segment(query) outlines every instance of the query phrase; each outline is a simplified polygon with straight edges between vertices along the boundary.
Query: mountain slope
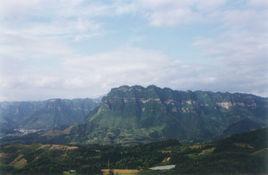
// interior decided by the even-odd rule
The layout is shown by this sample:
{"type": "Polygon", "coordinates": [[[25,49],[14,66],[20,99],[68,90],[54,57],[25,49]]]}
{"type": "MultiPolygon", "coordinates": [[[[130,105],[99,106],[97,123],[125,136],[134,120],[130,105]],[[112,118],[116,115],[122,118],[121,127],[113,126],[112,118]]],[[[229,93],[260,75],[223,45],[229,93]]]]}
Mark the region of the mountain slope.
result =
{"type": "Polygon", "coordinates": [[[175,169],[168,171],[163,172],[159,172],[148,170],[141,173],[143,175],[153,175],[160,174],[162,175],[167,174],[171,175],[184,174],[238,174],[267,174],[268,170],[267,166],[268,162],[267,155],[268,157],[268,142],[267,140],[268,128],[264,128],[249,132],[240,134],[233,135],[227,138],[213,142],[214,143],[188,145],[184,145],[180,147],[179,151],[175,151],[171,154],[169,162],[176,165],[175,169]]]}
{"type": "Polygon", "coordinates": [[[11,132],[15,129],[45,129],[43,130],[65,127],[76,123],[79,124],[84,122],[85,118],[89,113],[92,110],[98,105],[98,102],[94,100],[85,98],[87,99],[74,99],[70,100],[64,99],[52,99],[43,101],[29,102],[0,102],[0,129],[2,134],[11,132]]]}
{"type": "Polygon", "coordinates": [[[240,121],[247,119],[263,125],[267,125],[268,100],[254,95],[237,93],[233,94],[229,93],[198,91],[178,91],[167,88],[161,88],[154,86],[149,86],[145,88],[140,86],[120,86],[122,87],[112,89],[102,100],[101,105],[88,118],[87,123],[78,127],[73,130],[73,136],[75,141],[87,143],[101,143],[105,144],[114,143],[119,143],[128,144],[155,141],[173,138],[188,141],[194,141],[212,139],[222,135],[224,131],[231,125],[240,121]]]}
{"type": "Polygon", "coordinates": [[[236,135],[210,143],[194,144],[183,144],[176,140],[171,140],[133,146],[128,147],[117,145],[70,145],[48,144],[16,144],[0,145],[0,174],[65,174],[64,171],[68,174],[100,174],[101,169],[106,169],[109,167],[112,169],[135,169],[140,170],[139,174],[146,175],[163,175],[167,174],[171,175],[186,174],[228,174],[268,174],[267,166],[268,146],[267,137],[268,129],[266,128],[236,135]],[[160,171],[151,170],[150,167],[161,166],[165,165],[176,165],[174,169],[170,170],[160,171]]]}
{"type": "Polygon", "coordinates": [[[239,121],[229,126],[227,129],[223,131],[223,134],[224,136],[236,134],[246,132],[252,130],[259,129],[257,128],[261,128],[265,125],[264,124],[256,122],[246,118],[246,119],[239,121]]]}

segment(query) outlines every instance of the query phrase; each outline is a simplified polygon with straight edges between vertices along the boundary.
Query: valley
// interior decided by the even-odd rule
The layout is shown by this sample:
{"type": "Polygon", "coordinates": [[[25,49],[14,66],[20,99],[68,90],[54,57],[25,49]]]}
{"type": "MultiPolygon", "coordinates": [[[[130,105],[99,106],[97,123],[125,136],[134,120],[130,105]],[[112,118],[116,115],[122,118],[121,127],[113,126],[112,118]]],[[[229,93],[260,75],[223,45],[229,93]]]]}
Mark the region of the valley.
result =
{"type": "Polygon", "coordinates": [[[99,104],[99,100],[84,98],[86,99],[74,99],[70,100],[66,99],[52,99],[41,101],[32,101],[10,102],[0,102],[0,137],[16,135],[23,135],[40,131],[55,129],[63,129],[71,125],[83,123],[89,112],[95,108],[99,104]]]}
{"type": "Polygon", "coordinates": [[[103,171],[107,172],[109,167],[111,171],[134,173],[139,175],[164,174],[174,175],[179,174],[264,174],[268,173],[267,165],[268,145],[266,138],[268,133],[268,129],[262,129],[235,135],[227,138],[208,143],[183,144],[176,140],[169,140],[133,146],[107,145],[76,145],[42,144],[16,144],[2,145],[0,148],[0,160],[1,158],[0,171],[1,174],[71,174],[99,174],[103,171]],[[174,165],[174,167],[161,170],[153,167],[164,167],[168,165],[174,165]]]}
{"type": "Polygon", "coordinates": [[[113,89],[99,101],[91,99],[82,99],[66,100],[60,99],[37,102],[0,102],[1,135],[0,142],[0,174],[7,174],[113,174],[127,174],[154,175],[159,174],[163,175],[190,174],[242,174],[246,173],[255,174],[267,174],[267,153],[268,146],[267,141],[268,99],[249,94],[213,92],[205,91],[179,91],[166,88],[161,88],[152,85],[147,87],[137,86],[121,86],[113,89]]]}

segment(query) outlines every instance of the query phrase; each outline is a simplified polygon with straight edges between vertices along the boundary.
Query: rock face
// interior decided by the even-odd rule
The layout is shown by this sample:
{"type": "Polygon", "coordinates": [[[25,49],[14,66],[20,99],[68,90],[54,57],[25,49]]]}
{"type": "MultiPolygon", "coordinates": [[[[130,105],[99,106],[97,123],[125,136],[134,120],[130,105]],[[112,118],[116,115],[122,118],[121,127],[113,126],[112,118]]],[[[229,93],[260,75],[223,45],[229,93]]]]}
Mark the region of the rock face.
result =
{"type": "Polygon", "coordinates": [[[75,99],[71,100],[61,99],[51,99],[46,101],[26,102],[0,102],[0,134],[5,134],[20,128],[31,130],[36,129],[52,129],[64,127],[74,124],[79,124],[83,122],[88,115],[90,111],[94,109],[98,105],[97,101],[90,99],[75,99]]]}
{"type": "Polygon", "coordinates": [[[121,143],[125,144],[132,143],[148,142],[173,138],[187,141],[208,140],[222,135],[225,130],[232,125],[240,121],[247,119],[262,126],[267,125],[268,117],[268,99],[248,94],[234,93],[235,94],[227,93],[200,91],[178,91],[167,88],[161,88],[154,86],[149,86],[145,88],[140,86],[120,86],[122,87],[112,89],[103,99],[99,107],[93,112],[89,116],[86,124],[81,125],[73,130],[73,137],[75,141],[87,143],[121,143]]]}

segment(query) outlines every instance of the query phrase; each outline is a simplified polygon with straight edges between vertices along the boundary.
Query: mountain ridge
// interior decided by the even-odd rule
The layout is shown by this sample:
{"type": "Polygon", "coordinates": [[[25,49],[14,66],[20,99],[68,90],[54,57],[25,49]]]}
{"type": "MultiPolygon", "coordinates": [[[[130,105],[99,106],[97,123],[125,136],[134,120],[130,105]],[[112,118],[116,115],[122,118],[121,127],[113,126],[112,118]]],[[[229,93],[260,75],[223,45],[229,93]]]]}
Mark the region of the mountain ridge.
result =
{"type": "Polygon", "coordinates": [[[169,88],[160,88],[154,85],[146,87],[134,85],[136,86],[121,86],[117,88],[112,88],[110,92],[102,98],[100,106],[91,113],[87,119],[87,123],[75,129],[74,134],[74,140],[78,140],[87,143],[128,143],[154,141],[165,139],[177,139],[181,140],[192,141],[212,139],[221,135],[225,129],[232,124],[239,121],[247,118],[258,123],[267,124],[268,99],[250,94],[222,92],[198,91],[183,91],[173,90],[169,88]]]}
{"type": "Polygon", "coordinates": [[[56,129],[64,127],[77,123],[82,123],[89,112],[97,106],[98,102],[92,99],[87,98],[67,99],[62,99],[56,98],[42,101],[28,101],[6,102],[0,102],[0,126],[2,134],[12,132],[16,129],[30,129],[39,130],[56,129]]]}
{"type": "MultiPolygon", "coordinates": [[[[173,90],[169,88],[160,88],[154,85],[146,87],[138,86],[129,86],[125,85],[117,88],[112,88],[110,92],[102,98],[100,104],[88,98],[82,99],[62,99],[54,98],[43,101],[50,104],[46,110],[42,110],[23,120],[19,120],[22,124],[10,128],[18,128],[35,129],[40,128],[37,121],[43,121],[48,122],[50,127],[43,128],[49,132],[38,132],[32,135],[33,139],[26,137],[27,143],[42,140],[42,143],[49,142],[57,143],[58,139],[62,143],[93,144],[118,144],[129,145],[142,143],[146,143],[171,139],[177,139],[183,142],[202,142],[224,137],[234,133],[246,132],[255,129],[266,127],[268,119],[268,99],[250,94],[222,92],[200,91],[185,91],[173,90]],[[83,103],[76,103],[84,100],[90,102],[84,112],[81,107],[83,103]],[[55,118],[59,118],[58,125],[54,126],[55,122],[49,122],[49,118],[55,118]],[[68,132],[63,130],[69,127],[68,132]],[[26,127],[30,125],[37,128],[26,127]],[[71,104],[69,106],[64,103],[71,104]],[[80,110],[76,111],[77,107],[80,110]]],[[[2,109],[4,104],[0,102],[0,120],[3,115],[2,109]]],[[[1,130],[5,129],[5,123],[0,121],[1,130]]],[[[12,141],[12,137],[9,137],[5,143],[12,141]]],[[[32,102],[21,102],[21,104],[27,104],[32,102]]],[[[19,142],[20,136],[14,139],[19,142]]]]}

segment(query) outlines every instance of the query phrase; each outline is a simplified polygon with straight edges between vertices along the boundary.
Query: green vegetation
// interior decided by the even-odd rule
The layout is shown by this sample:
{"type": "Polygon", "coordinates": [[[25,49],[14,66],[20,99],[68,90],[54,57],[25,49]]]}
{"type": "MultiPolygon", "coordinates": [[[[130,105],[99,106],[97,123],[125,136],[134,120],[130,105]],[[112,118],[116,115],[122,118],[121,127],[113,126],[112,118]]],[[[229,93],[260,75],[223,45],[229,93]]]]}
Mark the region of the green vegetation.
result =
{"type": "Polygon", "coordinates": [[[92,100],[49,100],[44,102],[22,103],[0,103],[0,136],[3,129],[17,128],[23,126],[27,128],[48,126],[45,130],[23,135],[11,135],[0,139],[0,174],[99,174],[101,169],[118,169],[123,172],[127,169],[140,170],[140,174],[159,174],[163,175],[192,174],[267,174],[268,155],[267,133],[268,129],[252,130],[267,127],[268,115],[268,99],[248,94],[241,94],[219,93],[200,91],[176,91],[166,88],[162,89],[152,85],[146,88],[139,86],[123,86],[112,90],[102,100],[101,104],[93,110],[92,100]],[[161,171],[149,170],[153,166],[177,165],[174,169],[161,171]],[[79,123],[89,113],[84,123],[76,125],[72,123],[79,123]],[[12,116],[8,124],[4,121],[8,116],[12,116]],[[238,134],[250,131],[249,133],[238,134]]]}
{"type": "Polygon", "coordinates": [[[108,169],[108,161],[110,169],[140,169],[142,175],[160,174],[165,175],[190,174],[246,174],[264,174],[268,173],[266,166],[268,163],[267,158],[268,154],[267,147],[268,149],[267,137],[268,129],[262,129],[243,134],[235,135],[225,139],[210,143],[190,144],[181,144],[176,140],[171,140],[133,146],[107,145],[64,145],[42,144],[32,144],[28,145],[20,144],[2,145],[0,149],[0,174],[8,173],[17,174],[99,174],[101,169],[108,169]],[[149,170],[150,167],[162,165],[169,165],[176,164],[175,169],[162,171],[157,171],[149,170]]]}
{"type": "Polygon", "coordinates": [[[86,98],[84,99],[74,99],[70,100],[66,99],[53,99],[42,101],[37,101],[15,102],[0,102],[0,137],[9,134],[15,134],[17,133],[13,130],[23,128],[24,130],[31,129],[40,129],[44,130],[49,129],[61,129],[74,124],[82,123],[85,119],[89,112],[93,110],[98,104],[95,100],[86,98]]]}
{"type": "Polygon", "coordinates": [[[88,117],[87,123],[79,126],[74,129],[72,133],[71,140],[77,143],[94,144],[98,143],[103,144],[120,144],[131,145],[135,143],[143,143],[155,141],[160,141],[164,139],[178,139],[182,142],[187,142],[208,141],[223,136],[227,136],[236,133],[245,132],[267,126],[268,116],[268,99],[248,94],[234,93],[236,94],[227,93],[200,91],[179,91],[153,86],[149,86],[146,88],[139,86],[120,86],[122,87],[112,89],[102,100],[100,106],[91,113],[88,117]]]}
{"type": "Polygon", "coordinates": [[[18,131],[0,140],[1,144],[16,143],[29,144],[33,143],[76,144],[110,144],[131,145],[148,143],[171,139],[177,139],[184,143],[191,143],[214,140],[218,138],[223,138],[232,134],[245,132],[256,129],[267,127],[268,121],[268,99],[248,94],[212,92],[206,91],[178,91],[167,88],[160,88],[152,85],[147,87],[137,86],[122,86],[118,88],[113,88],[107,95],[102,98],[102,102],[98,106],[94,100],[88,99],[77,99],[69,100],[55,99],[39,102],[6,102],[0,103],[0,139],[2,134],[6,135],[10,129],[13,133],[15,128],[24,128],[26,133],[31,128],[35,129],[39,128],[44,130],[21,136],[22,132],[18,131]]]}

